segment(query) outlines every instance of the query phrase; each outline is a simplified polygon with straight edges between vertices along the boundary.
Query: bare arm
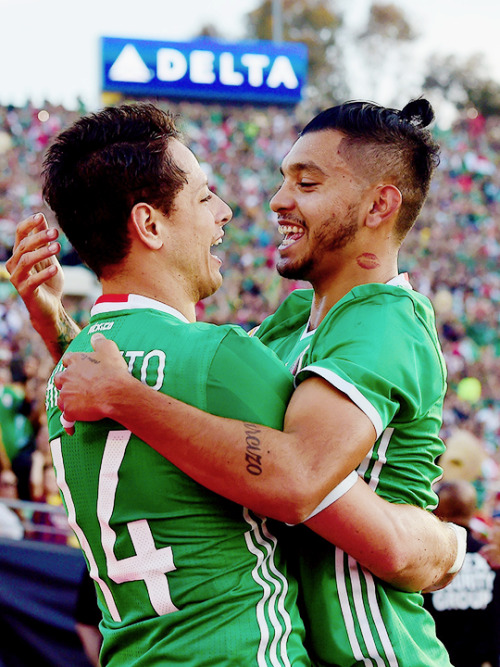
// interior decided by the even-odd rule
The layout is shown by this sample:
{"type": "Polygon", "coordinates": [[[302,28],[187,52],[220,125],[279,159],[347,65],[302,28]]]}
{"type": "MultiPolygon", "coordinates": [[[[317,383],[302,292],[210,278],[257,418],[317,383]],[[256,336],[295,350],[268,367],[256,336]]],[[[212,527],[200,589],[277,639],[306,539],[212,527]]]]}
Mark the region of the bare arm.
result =
{"type": "Polygon", "coordinates": [[[348,553],[373,574],[390,584],[408,591],[435,590],[446,586],[456,576],[448,574],[457,554],[457,536],[450,526],[429,512],[413,506],[401,504],[391,504],[374,493],[360,478],[355,486],[333,504],[305,523],[312,530],[348,553]]]}
{"type": "MultiPolygon", "coordinates": [[[[308,417],[320,406],[323,393],[332,391],[320,384],[314,396],[308,394],[284,425],[293,432],[301,432],[293,454],[284,447],[279,456],[274,449],[275,440],[267,441],[268,429],[210,415],[153,390],[132,377],[115,345],[98,334],[91,340],[98,353],[69,355],[65,359],[68,369],[56,378],[56,386],[61,389],[60,404],[67,419],[93,420],[110,417],[131,430],[198,482],[218,493],[263,514],[291,523],[301,522],[337,483],[356,466],[360,454],[349,448],[349,460],[331,474],[325,469],[324,455],[332,441],[322,430],[312,429],[305,434],[297,424],[297,419],[308,417]],[[260,475],[249,474],[246,466],[247,438],[259,452],[260,475]],[[309,453],[308,438],[319,438],[319,452],[309,453]],[[226,447],[225,438],[235,439],[226,447]]],[[[458,552],[454,531],[427,512],[415,507],[390,504],[377,496],[360,479],[350,491],[307,523],[311,529],[348,552],[366,568],[389,583],[408,590],[445,586],[451,577],[445,577],[458,552]]],[[[371,423],[359,423],[356,435],[368,449],[375,437],[371,423]]],[[[347,430],[352,415],[347,404],[340,427],[347,430]]]]}
{"type": "Polygon", "coordinates": [[[42,337],[54,361],[58,361],[71,341],[79,333],[79,328],[66,312],[61,302],[64,280],[62,269],[55,256],[61,247],[57,241],[58,231],[54,228],[49,229],[45,217],[41,214],[34,214],[18,225],[12,256],[6,263],[6,267],[10,274],[10,280],[19,293],[27,307],[33,327],[42,337]]]}
{"type": "Polygon", "coordinates": [[[75,629],[77,634],[80,639],[84,652],[90,663],[94,667],[100,667],[99,655],[102,643],[102,636],[98,628],[98,627],[88,625],[80,623],[75,623],[75,629]]]}
{"type": "Polygon", "coordinates": [[[59,401],[66,419],[92,420],[108,417],[122,424],[202,485],[240,504],[252,507],[255,511],[288,523],[298,523],[304,520],[325,496],[359,464],[375,441],[376,434],[371,422],[351,401],[321,378],[307,379],[293,394],[286,412],[283,432],[257,424],[249,424],[233,419],[217,417],[153,390],[133,378],[114,343],[96,335],[91,339],[98,351],[95,356],[84,354],[65,355],[63,362],[69,369],[56,378],[56,386],[61,390],[59,401]],[[321,415],[319,419],[311,419],[312,414],[321,415]]]}

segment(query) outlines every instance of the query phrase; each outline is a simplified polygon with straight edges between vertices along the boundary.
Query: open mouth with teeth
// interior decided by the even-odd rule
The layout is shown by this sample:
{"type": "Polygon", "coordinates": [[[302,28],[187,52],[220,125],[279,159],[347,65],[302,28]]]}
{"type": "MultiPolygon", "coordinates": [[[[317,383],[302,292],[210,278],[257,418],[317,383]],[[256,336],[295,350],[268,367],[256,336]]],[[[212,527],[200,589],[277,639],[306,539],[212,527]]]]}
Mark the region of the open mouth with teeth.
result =
{"type": "Polygon", "coordinates": [[[299,226],[292,224],[280,224],[278,228],[279,233],[283,234],[284,238],[279,246],[279,249],[284,249],[289,247],[296,242],[302,238],[305,232],[303,228],[299,226]]]}
{"type": "MultiPolygon", "coordinates": [[[[222,244],[222,236],[212,243],[210,247],[212,248],[221,244],[222,244]]],[[[220,258],[215,255],[211,254],[211,256],[221,262],[220,258]]]]}

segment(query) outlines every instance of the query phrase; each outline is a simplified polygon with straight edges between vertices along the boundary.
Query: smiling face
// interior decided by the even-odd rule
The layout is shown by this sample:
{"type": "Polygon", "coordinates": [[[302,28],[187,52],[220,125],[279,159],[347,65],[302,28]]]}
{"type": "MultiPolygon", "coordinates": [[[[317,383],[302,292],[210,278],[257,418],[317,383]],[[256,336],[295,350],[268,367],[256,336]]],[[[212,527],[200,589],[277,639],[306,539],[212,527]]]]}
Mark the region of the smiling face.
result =
{"type": "Polygon", "coordinates": [[[280,258],[277,264],[278,272],[285,277],[308,280],[314,285],[323,279],[339,266],[355,239],[362,221],[361,201],[367,185],[365,181],[352,170],[339,153],[339,147],[344,135],[333,129],[317,132],[310,132],[299,138],[282,163],[283,183],[270,202],[271,207],[278,215],[279,231],[285,235],[279,249],[280,258]]]}
{"type": "Polygon", "coordinates": [[[194,155],[184,144],[174,138],[169,144],[169,151],[172,158],[186,174],[187,182],[175,197],[171,211],[165,219],[166,246],[168,251],[168,261],[172,272],[184,291],[194,303],[214,293],[222,283],[222,277],[220,272],[221,260],[210,252],[212,247],[221,243],[224,232],[222,227],[232,218],[232,211],[228,205],[209,189],[207,178],[194,155]]]}

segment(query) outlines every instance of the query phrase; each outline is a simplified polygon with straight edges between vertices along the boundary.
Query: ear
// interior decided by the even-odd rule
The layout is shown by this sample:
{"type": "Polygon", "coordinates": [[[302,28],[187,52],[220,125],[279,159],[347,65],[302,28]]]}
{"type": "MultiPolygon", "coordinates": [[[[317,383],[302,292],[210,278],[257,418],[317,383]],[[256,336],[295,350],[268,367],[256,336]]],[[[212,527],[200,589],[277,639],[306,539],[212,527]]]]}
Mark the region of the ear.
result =
{"type": "Polygon", "coordinates": [[[371,205],[367,214],[365,222],[367,227],[375,228],[388,221],[392,218],[397,217],[402,203],[402,195],[399,189],[395,186],[391,184],[377,185],[372,195],[371,205]]]}
{"type": "Polygon", "coordinates": [[[163,239],[161,233],[162,227],[160,223],[160,215],[159,211],[148,204],[141,202],[134,205],[130,214],[130,222],[133,231],[137,236],[137,238],[149,248],[155,250],[161,248],[163,244],[163,239]]]}

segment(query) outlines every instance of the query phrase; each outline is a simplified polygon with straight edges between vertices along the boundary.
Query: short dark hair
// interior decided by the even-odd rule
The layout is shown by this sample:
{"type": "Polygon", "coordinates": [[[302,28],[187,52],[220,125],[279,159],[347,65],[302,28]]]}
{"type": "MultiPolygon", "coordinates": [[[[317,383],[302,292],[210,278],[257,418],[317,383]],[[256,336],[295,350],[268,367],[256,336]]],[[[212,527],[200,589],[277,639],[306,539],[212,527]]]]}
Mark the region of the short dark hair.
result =
{"type": "Polygon", "coordinates": [[[363,101],[349,102],[322,111],[306,125],[300,135],[326,130],[337,130],[347,137],[340,144],[341,154],[346,161],[353,163],[358,171],[371,180],[375,178],[387,179],[401,191],[403,200],[396,227],[397,236],[401,241],[413,225],[425,201],[433,173],[439,162],[439,147],[427,127],[434,119],[433,109],[427,100],[421,98],[410,102],[400,111],[363,101]]]}
{"type": "Polygon", "coordinates": [[[161,110],[149,103],[136,103],[106,108],[77,120],[72,126],[60,133],[46,153],[42,169],[43,196],[55,214],[59,224],[82,260],[100,277],[126,257],[130,248],[130,240],[127,223],[131,210],[136,203],[144,201],[168,215],[176,195],[186,184],[186,175],[170,157],[168,147],[171,138],[180,139],[172,113],[161,110]]]}

